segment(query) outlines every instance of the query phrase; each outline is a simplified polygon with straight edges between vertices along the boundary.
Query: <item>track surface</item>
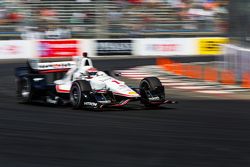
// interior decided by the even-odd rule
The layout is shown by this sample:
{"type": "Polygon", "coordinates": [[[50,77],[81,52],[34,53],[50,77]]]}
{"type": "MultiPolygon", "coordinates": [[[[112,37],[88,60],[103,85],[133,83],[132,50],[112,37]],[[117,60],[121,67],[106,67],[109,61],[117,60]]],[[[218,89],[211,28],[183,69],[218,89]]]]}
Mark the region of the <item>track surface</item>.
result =
{"type": "Polygon", "coordinates": [[[155,110],[146,110],[137,105],[132,104],[130,107],[120,110],[109,109],[104,112],[82,111],[73,111],[70,107],[62,108],[40,105],[27,105],[17,104],[15,100],[15,95],[13,71],[14,66],[18,66],[18,64],[10,64],[6,65],[2,64],[0,74],[1,78],[0,85],[0,167],[96,167],[106,166],[109,167],[137,167],[141,166],[146,167],[174,167],[178,166],[203,167],[208,167],[215,166],[222,167],[250,166],[250,118],[249,101],[219,100],[211,100],[204,98],[189,100],[187,96],[180,96],[179,92],[173,92],[170,94],[179,99],[180,103],[176,105],[169,106],[155,110]]]}

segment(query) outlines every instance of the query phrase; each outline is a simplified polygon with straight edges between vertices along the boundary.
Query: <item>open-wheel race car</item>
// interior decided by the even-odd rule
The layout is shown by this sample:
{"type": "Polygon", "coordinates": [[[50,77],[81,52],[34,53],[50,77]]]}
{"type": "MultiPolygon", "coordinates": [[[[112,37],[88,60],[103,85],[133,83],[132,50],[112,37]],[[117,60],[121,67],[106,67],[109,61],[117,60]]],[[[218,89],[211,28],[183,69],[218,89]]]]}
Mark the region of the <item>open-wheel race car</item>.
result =
{"type": "Polygon", "coordinates": [[[73,61],[64,61],[44,62],[37,60],[30,60],[27,62],[27,66],[16,68],[16,73],[17,97],[20,103],[30,103],[36,101],[43,101],[47,103],[58,104],[71,104],[74,109],[89,108],[101,109],[106,106],[113,107],[118,107],[126,105],[131,101],[139,101],[147,107],[156,107],[162,104],[169,103],[175,103],[174,101],[166,100],[165,97],[165,90],[159,79],[155,77],[147,77],[141,80],[138,88],[129,87],[123,82],[109,75],[102,71],[98,71],[93,65],[91,60],[85,52],[82,57],[78,57],[73,61]]]}

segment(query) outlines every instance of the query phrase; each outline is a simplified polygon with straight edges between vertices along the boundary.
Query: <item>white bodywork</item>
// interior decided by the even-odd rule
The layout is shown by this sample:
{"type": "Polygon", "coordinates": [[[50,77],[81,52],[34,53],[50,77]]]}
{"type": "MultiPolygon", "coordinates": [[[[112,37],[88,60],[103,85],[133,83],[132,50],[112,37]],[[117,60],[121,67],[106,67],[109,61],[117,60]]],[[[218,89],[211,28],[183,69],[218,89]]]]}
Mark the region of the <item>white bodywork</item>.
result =
{"type": "Polygon", "coordinates": [[[76,80],[85,80],[89,81],[91,86],[93,90],[100,93],[105,92],[108,90],[112,92],[113,92],[114,95],[118,95],[133,98],[140,97],[140,95],[138,94],[123,82],[116,79],[107,75],[107,74],[101,71],[97,71],[95,75],[91,75],[91,76],[87,74],[88,70],[93,69],[93,65],[91,59],[82,57],[79,57],[75,59],[76,63],[75,62],[76,65],[68,71],[63,79],[55,81],[56,87],[57,92],[62,93],[69,93],[71,88],[72,83],[76,80]]]}

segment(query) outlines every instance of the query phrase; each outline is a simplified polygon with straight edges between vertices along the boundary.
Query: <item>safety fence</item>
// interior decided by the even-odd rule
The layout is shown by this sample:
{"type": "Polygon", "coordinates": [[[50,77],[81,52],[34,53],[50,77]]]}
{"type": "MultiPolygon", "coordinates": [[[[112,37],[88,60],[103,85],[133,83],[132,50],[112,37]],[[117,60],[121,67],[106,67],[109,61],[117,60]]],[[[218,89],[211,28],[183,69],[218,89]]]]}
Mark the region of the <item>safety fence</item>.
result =
{"type": "Polygon", "coordinates": [[[225,44],[224,46],[223,44],[224,53],[225,54],[221,57],[223,62],[223,68],[225,69],[233,72],[237,81],[242,83],[244,87],[250,87],[250,65],[249,67],[250,61],[250,49],[245,48],[229,44],[225,44]]]}
{"type": "Polygon", "coordinates": [[[12,40],[0,41],[0,59],[7,59],[30,58],[38,57],[39,58],[49,58],[66,57],[79,56],[83,52],[88,52],[89,57],[117,56],[163,56],[161,57],[170,56],[188,56],[217,55],[221,55],[223,52],[221,44],[224,44],[228,42],[228,38],[214,37],[209,38],[152,38],[124,39],[75,39],[41,40],[12,40]]]}
{"type": "Polygon", "coordinates": [[[214,64],[210,64],[208,63],[204,64],[200,63],[195,64],[193,63],[180,63],[176,61],[171,60],[171,58],[158,58],[157,61],[157,65],[168,72],[173,74],[183,76],[192,79],[196,79],[205,81],[210,82],[219,83],[229,85],[240,85],[245,88],[250,88],[250,71],[243,71],[239,75],[239,69],[237,68],[233,69],[228,67],[227,62],[214,62],[214,64]]]}

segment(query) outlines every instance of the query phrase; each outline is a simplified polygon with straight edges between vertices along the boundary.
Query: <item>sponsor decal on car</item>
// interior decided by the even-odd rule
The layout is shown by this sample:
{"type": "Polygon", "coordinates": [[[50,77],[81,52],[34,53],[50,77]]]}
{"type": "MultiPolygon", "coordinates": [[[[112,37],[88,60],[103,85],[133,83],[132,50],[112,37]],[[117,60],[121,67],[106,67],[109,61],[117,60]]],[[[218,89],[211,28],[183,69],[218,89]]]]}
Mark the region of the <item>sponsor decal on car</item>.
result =
{"type": "Polygon", "coordinates": [[[75,67],[75,62],[71,61],[67,61],[63,62],[54,62],[42,63],[38,63],[37,68],[39,70],[46,70],[61,69],[68,69],[73,67],[74,65],[75,67]]]}
{"type": "Polygon", "coordinates": [[[127,94],[133,95],[137,95],[137,93],[133,91],[132,91],[127,94]]]}
{"type": "Polygon", "coordinates": [[[38,82],[42,80],[44,80],[44,78],[33,78],[33,81],[38,82]]]}
{"type": "Polygon", "coordinates": [[[158,97],[149,97],[151,98],[147,98],[151,101],[157,101],[161,99],[158,97]]]}
{"type": "Polygon", "coordinates": [[[94,102],[84,102],[84,105],[89,106],[97,107],[98,104],[94,102]]]}

